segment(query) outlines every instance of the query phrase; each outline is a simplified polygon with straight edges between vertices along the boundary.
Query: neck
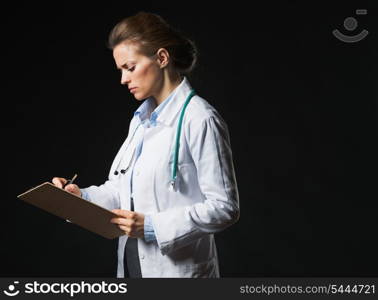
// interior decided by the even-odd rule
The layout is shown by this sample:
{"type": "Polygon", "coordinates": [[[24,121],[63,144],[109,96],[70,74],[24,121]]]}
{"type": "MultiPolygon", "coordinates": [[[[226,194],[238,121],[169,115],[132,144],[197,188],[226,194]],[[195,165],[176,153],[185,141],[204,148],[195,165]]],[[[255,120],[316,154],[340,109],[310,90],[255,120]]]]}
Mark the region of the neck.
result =
{"type": "Polygon", "coordinates": [[[164,73],[160,87],[159,91],[154,96],[155,101],[157,106],[161,104],[172,92],[181,82],[182,80],[181,76],[177,74],[177,75],[174,76],[168,72],[164,72],[164,73]]]}

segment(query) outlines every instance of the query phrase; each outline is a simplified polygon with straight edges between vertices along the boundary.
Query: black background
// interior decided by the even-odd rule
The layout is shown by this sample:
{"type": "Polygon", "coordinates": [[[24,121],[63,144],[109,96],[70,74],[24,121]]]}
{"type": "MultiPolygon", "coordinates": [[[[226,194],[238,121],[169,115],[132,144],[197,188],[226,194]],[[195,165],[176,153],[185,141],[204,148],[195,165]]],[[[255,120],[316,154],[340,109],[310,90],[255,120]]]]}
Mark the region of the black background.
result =
{"type": "Polygon", "coordinates": [[[130,119],[140,103],[123,87],[110,50],[106,48],[107,35],[118,21],[141,10],[157,13],[196,42],[200,53],[198,66],[189,79],[196,91],[219,111],[229,127],[240,196],[241,216],[239,222],[216,236],[222,277],[276,276],[378,276],[377,198],[378,42],[378,7],[371,2],[319,4],[288,1],[240,4],[236,2],[215,3],[207,8],[195,2],[156,3],[121,1],[117,3],[86,4],[74,3],[41,5],[17,3],[1,9],[2,66],[1,127],[2,168],[0,276],[115,276],[117,240],[109,241],[27,204],[16,198],[18,194],[56,176],[69,177],[78,172],[77,184],[82,187],[101,184],[106,180],[111,163],[126,136],[130,119]],[[365,28],[370,32],[366,39],[350,45],[337,40],[331,33],[336,28],[346,34],[356,34],[365,28]],[[355,31],[348,33],[343,26],[344,18],[354,16],[360,24],[355,31]],[[367,16],[356,16],[355,9],[368,9],[367,16]]]}

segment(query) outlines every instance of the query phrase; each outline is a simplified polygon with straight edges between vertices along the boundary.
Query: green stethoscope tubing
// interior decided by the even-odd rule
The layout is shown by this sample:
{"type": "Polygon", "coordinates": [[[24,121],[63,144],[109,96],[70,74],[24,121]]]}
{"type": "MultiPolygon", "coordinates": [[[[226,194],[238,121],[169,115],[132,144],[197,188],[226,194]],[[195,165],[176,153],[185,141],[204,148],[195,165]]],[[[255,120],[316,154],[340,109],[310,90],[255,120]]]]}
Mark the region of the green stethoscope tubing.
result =
{"type": "Polygon", "coordinates": [[[188,105],[191,99],[195,94],[195,90],[191,90],[191,91],[186,100],[181,111],[179,119],[178,124],[176,135],[175,146],[173,154],[173,162],[171,176],[171,185],[174,186],[176,179],[177,175],[178,163],[178,159],[180,143],[180,138],[182,125],[183,119],[187,105],[188,105]]]}

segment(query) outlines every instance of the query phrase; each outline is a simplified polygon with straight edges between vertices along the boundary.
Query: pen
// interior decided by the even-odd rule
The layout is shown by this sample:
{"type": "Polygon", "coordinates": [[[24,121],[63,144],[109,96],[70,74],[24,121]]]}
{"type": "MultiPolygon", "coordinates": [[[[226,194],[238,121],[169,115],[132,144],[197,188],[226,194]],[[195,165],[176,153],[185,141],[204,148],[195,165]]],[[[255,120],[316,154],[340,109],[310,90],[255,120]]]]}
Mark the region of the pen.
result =
{"type": "Polygon", "coordinates": [[[64,184],[62,188],[64,189],[66,185],[67,187],[68,184],[72,184],[75,179],[76,179],[77,175],[76,173],[72,178],[72,179],[69,180],[65,183],[67,184],[64,184]]]}

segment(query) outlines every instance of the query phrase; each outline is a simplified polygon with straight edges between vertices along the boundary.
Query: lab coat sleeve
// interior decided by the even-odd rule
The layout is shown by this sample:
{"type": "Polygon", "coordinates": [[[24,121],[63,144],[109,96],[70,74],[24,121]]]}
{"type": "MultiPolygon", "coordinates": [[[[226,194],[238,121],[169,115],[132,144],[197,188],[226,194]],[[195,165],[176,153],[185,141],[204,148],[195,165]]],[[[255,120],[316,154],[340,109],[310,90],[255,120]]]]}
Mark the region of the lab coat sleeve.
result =
{"type": "Polygon", "coordinates": [[[151,215],[153,225],[158,244],[162,254],[166,254],[177,249],[182,247],[207,234],[215,233],[223,230],[235,222],[239,219],[239,199],[231,152],[230,141],[227,125],[221,117],[211,116],[201,120],[192,120],[189,124],[189,129],[187,132],[187,142],[194,162],[197,170],[197,175],[200,188],[204,198],[192,205],[188,206],[174,208],[151,215]]]}
{"type": "Polygon", "coordinates": [[[151,220],[151,218],[149,215],[145,215],[144,222],[144,238],[146,242],[151,242],[156,241],[156,238],[151,220]]]}
{"type": "Polygon", "coordinates": [[[118,209],[120,206],[119,187],[118,189],[119,182],[119,178],[113,179],[109,179],[105,183],[99,186],[93,185],[89,187],[81,189],[82,195],[83,198],[100,206],[110,210],[114,209],[118,209]]]}

